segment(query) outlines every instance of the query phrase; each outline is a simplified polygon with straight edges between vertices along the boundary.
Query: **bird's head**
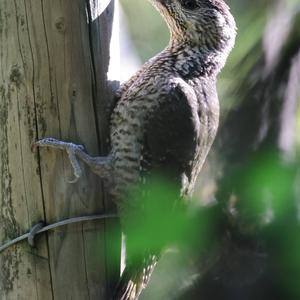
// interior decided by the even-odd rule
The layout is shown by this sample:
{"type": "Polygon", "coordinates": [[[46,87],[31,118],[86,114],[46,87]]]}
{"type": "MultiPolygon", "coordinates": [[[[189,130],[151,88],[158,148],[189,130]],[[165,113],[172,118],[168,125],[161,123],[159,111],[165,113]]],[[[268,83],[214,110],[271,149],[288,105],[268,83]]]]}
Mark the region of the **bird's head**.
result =
{"type": "Polygon", "coordinates": [[[219,50],[231,49],[234,43],[236,32],[236,27],[234,19],[230,12],[229,8],[223,0],[149,0],[158,10],[164,18],[171,32],[171,42],[183,42],[202,47],[219,50]]]}

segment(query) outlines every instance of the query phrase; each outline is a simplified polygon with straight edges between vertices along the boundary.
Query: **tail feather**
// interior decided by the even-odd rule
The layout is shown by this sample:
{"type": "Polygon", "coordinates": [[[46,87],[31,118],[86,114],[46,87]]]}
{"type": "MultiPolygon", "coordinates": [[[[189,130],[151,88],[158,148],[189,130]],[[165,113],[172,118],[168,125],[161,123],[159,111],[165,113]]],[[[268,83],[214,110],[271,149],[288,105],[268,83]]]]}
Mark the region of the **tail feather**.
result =
{"type": "Polygon", "coordinates": [[[127,268],[126,267],[117,286],[114,296],[113,296],[112,300],[136,300],[140,294],[144,287],[143,284],[142,272],[137,272],[133,273],[127,268]]]}
{"type": "Polygon", "coordinates": [[[122,274],[121,278],[118,284],[113,297],[112,300],[137,300],[142,291],[147,285],[154,268],[157,261],[157,256],[151,256],[146,260],[144,259],[143,263],[139,266],[131,267],[130,265],[126,267],[122,274]]]}

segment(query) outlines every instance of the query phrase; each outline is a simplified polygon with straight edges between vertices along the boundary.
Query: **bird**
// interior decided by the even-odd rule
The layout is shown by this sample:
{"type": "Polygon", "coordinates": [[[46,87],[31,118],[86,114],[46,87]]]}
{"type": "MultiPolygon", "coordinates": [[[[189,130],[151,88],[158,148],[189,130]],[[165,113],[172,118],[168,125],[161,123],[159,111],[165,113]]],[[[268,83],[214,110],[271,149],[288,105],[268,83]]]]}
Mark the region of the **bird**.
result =
{"type": "MultiPolygon", "coordinates": [[[[116,94],[116,99],[110,120],[110,153],[103,157],[91,157],[85,151],[83,146],[50,138],[41,139],[34,144],[38,147],[53,147],[67,151],[69,158],[74,169],[75,181],[83,174],[78,160],[82,160],[98,175],[103,178],[110,178],[110,192],[117,207],[123,232],[126,238],[126,265],[112,300],[136,300],[149,281],[150,276],[163,249],[140,248],[136,251],[132,251],[131,243],[134,239],[134,230],[128,225],[133,217],[138,214],[143,234],[143,221],[145,192],[142,188],[153,174],[158,174],[171,182],[174,189],[174,201],[183,201],[192,194],[196,179],[215,138],[219,121],[219,102],[216,87],[217,76],[223,67],[235,43],[236,31],[236,24],[229,7],[224,0],[149,0],[165,20],[170,32],[170,40],[165,49],[145,63],[130,79],[122,84],[116,94]],[[129,197],[133,190],[138,192],[136,197],[129,197]]],[[[166,206],[172,208],[172,199],[166,206]]]]}

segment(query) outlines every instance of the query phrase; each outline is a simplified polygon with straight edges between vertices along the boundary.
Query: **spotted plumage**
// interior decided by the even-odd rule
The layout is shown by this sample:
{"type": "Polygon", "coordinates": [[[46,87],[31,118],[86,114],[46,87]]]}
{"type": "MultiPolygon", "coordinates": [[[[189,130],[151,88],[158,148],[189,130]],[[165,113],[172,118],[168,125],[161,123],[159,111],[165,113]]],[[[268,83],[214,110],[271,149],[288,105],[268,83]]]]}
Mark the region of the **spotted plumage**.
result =
{"type": "Polygon", "coordinates": [[[152,174],[159,173],[172,182],[177,190],[178,199],[191,195],[198,174],[215,137],[218,125],[219,113],[219,106],[216,88],[216,77],[224,65],[228,55],[233,46],[236,32],[235,23],[228,7],[223,0],[150,0],[165,20],[170,30],[170,42],[166,49],[146,63],[135,75],[122,85],[117,93],[116,102],[111,118],[110,135],[111,151],[108,157],[91,158],[79,147],[69,143],[45,139],[38,142],[37,146],[53,146],[67,150],[74,168],[76,177],[80,177],[80,170],[76,157],[87,163],[95,173],[103,177],[109,176],[113,179],[111,193],[118,208],[121,222],[127,241],[127,255],[126,266],[113,299],[118,300],[136,300],[147,283],[160,254],[160,249],[143,249],[137,253],[132,254],[130,244],[134,238],[127,226],[134,215],[143,215],[143,185],[152,174]],[[141,189],[140,197],[128,197],[128,193],[136,187],[141,189]]]}
{"type": "MultiPolygon", "coordinates": [[[[219,116],[219,107],[216,89],[216,76],[224,65],[227,57],[233,45],[235,36],[235,24],[227,6],[222,0],[194,0],[190,1],[168,0],[152,0],[152,2],[166,20],[171,32],[171,39],[168,47],[155,57],[150,60],[127,82],[120,88],[118,100],[111,119],[111,140],[112,150],[111,154],[114,160],[114,170],[117,181],[113,189],[114,194],[125,229],[129,217],[127,191],[134,185],[142,181],[152,172],[157,171],[162,173],[175,183],[178,188],[178,194],[183,197],[192,193],[196,179],[216,134],[219,116]]],[[[144,255],[140,260],[140,267],[135,264],[131,267],[130,254],[128,252],[128,267],[124,272],[115,299],[136,299],[149,277],[157,259],[152,260],[151,267],[147,266],[148,257],[157,257],[159,253],[148,253],[146,248],[144,255]]],[[[130,209],[135,209],[141,205],[142,199],[138,198],[136,203],[130,203],[130,209]]]]}

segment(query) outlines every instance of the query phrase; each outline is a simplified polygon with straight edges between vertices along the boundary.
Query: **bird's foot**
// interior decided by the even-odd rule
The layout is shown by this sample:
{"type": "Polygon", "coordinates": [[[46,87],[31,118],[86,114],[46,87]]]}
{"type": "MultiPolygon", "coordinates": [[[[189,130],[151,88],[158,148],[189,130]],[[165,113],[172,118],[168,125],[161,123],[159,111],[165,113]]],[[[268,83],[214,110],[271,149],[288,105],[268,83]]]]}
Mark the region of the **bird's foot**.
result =
{"type": "Polygon", "coordinates": [[[84,152],[84,147],[81,145],[79,145],[67,142],[62,141],[52,138],[44,138],[34,143],[33,146],[34,148],[39,147],[49,147],[66,151],[73,169],[74,178],[71,180],[69,180],[70,183],[74,183],[78,181],[78,180],[82,175],[82,170],[76,155],[81,152],[84,152]]]}
{"type": "Polygon", "coordinates": [[[34,148],[39,147],[51,147],[57,149],[63,150],[67,152],[70,162],[73,168],[74,179],[69,182],[74,183],[80,178],[82,174],[82,170],[78,160],[79,159],[88,165],[94,173],[103,178],[111,179],[112,175],[113,167],[112,168],[113,162],[111,156],[103,157],[93,157],[89,155],[84,151],[84,147],[81,145],[79,145],[68,142],[61,141],[53,138],[44,138],[34,143],[33,146],[34,148]]]}

